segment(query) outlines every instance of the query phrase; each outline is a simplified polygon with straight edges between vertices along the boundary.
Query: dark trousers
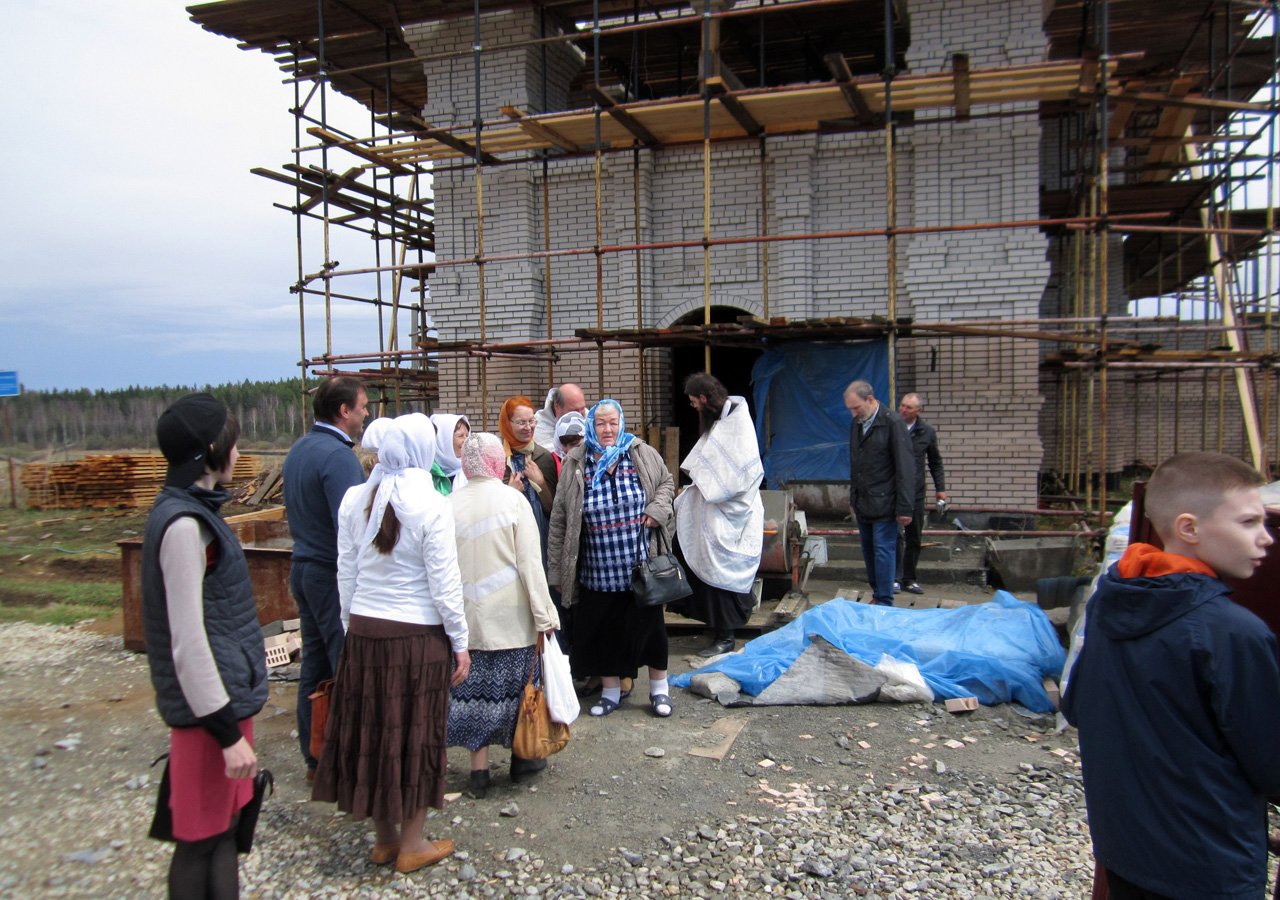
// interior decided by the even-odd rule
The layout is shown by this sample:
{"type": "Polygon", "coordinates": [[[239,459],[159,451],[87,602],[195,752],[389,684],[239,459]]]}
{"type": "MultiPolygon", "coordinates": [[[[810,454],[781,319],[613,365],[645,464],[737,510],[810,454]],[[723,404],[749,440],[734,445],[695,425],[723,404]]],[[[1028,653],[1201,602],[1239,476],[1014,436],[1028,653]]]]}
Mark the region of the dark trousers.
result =
{"type": "Polygon", "coordinates": [[[299,610],[302,644],[302,657],[296,709],[298,736],[301,752],[309,768],[314,768],[318,763],[309,753],[311,725],[311,702],[309,698],[321,681],[335,677],[345,635],[341,623],[336,567],[309,561],[293,561],[290,572],[290,590],[299,610]]]}
{"type": "Polygon", "coordinates": [[[921,550],[922,537],[925,515],[925,499],[922,495],[916,498],[912,513],[912,521],[901,529],[897,545],[898,567],[897,571],[898,581],[905,585],[917,581],[917,566],[921,550]]]}
{"type": "Polygon", "coordinates": [[[1109,869],[1105,869],[1108,888],[1108,900],[1173,900],[1168,896],[1144,889],[1126,880],[1109,869]]]}
{"type": "Polygon", "coordinates": [[[895,578],[898,525],[896,518],[869,520],[857,518],[863,560],[872,589],[873,602],[882,605],[893,605],[893,582],[895,578]]]}

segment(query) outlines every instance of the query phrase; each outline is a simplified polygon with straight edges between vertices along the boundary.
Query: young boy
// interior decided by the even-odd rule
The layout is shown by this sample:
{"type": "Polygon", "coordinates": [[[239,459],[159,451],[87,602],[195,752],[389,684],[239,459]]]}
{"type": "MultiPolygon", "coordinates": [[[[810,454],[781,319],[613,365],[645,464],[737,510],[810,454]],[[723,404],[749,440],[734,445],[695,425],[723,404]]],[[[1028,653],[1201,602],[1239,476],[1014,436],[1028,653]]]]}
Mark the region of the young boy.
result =
{"type": "Polygon", "coordinates": [[[1183,453],[1161,463],[1147,484],[1146,511],[1165,548],[1135,542],[1103,577],[1088,604],[1084,644],[1071,675],[1062,708],[1067,720],[1078,727],[1087,808],[1096,859],[1106,869],[1111,898],[1260,898],[1266,879],[1266,797],[1280,794],[1280,669],[1276,638],[1258,617],[1230,601],[1221,576],[1248,578],[1260,564],[1270,543],[1260,491],[1263,478],[1245,463],[1218,453],[1183,453]]]}

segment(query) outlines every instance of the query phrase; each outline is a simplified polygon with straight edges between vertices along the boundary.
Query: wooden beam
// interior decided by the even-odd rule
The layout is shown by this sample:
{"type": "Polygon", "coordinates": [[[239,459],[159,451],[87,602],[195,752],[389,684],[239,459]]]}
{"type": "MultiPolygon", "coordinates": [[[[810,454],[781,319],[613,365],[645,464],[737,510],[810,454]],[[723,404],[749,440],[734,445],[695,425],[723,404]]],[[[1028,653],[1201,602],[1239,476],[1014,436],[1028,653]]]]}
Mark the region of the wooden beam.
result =
{"type": "Polygon", "coordinates": [[[718,74],[712,77],[721,81],[730,91],[739,91],[746,90],[746,86],[732,68],[721,59],[718,58],[717,65],[718,74]]]}
{"type": "Polygon", "coordinates": [[[1122,137],[1137,106],[1130,95],[1140,93],[1144,83],[1140,80],[1135,80],[1125,85],[1123,93],[1115,100],[1108,124],[1108,141],[1113,144],[1122,137]]]}
{"type": "MultiPolygon", "coordinates": [[[[1153,137],[1184,137],[1194,118],[1194,110],[1166,105],[1160,112],[1158,121],[1152,133],[1153,137]]],[[[1180,156],[1180,146],[1160,145],[1152,147],[1147,156],[1146,163],[1156,168],[1146,169],[1140,177],[1142,181],[1168,180],[1173,175],[1173,167],[1161,168],[1160,163],[1176,163],[1180,156]]],[[[1195,83],[1194,79],[1188,75],[1175,80],[1169,88],[1168,98],[1176,100],[1184,97],[1195,83]]]]}
{"type": "Polygon", "coordinates": [[[598,85],[593,84],[588,87],[588,93],[602,109],[644,145],[652,149],[660,146],[661,142],[643,125],[627,113],[625,109],[618,106],[613,99],[598,85]]]}
{"type": "MultiPolygon", "coordinates": [[[[359,176],[364,170],[360,166],[348,170],[333,180],[330,185],[330,190],[335,193],[354,183],[359,176]]],[[[322,203],[324,198],[323,193],[317,193],[298,207],[298,211],[303,212],[307,211],[322,203]]]]}
{"type": "Polygon", "coordinates": [[[328,145],[339,147],[358,157],[387,169],[397,174],[410,174],[411,170],[385,157],[371,149],[359,143],[349,141],[336,134],[318,126],[307,127],[307,133],[328,145]]]}
{"type": "Polygon", "coordinates": [[[1138,92],[1122,94],[1114,90],[1108,93],[1113,98],[1130,100],[1143,105],[1195,109],[1204,109],[1265,113],[1270,110],[1266,104],[1212,99],[1196,96],[1175,97],[1167,94],[1138,92]]]}
{"type": "Polygon", "coordinates": [[[753,137],[758,136],[763,130],[763,126],[758,123],[730,91],[729,87],[720,76],[713,76],[707,80],[707,87],[712,96],[716,98],[742,127],[746,134],[753,137]]]}
{"type": "Polygon", "coordinates": [[[1090,98],[1096,93],[1098,85],[1099,53],[1095,48],[1088,48],[1083,53],[1081,59],[1082,64],[1080,69],[1077,90],[1081,98],[1090,98]]]}
{"type": "Polygon", "coordinates": [[[852,80],[852,75],[842,54],[834,52],[823,57],[824,61],[834,80],[838,85],[847,104],[860,124],[874,124],[876,117],[872,112],[857,86],[852,80]]]}
{"type": "Polygon", "coordinates": [[[967,121],[970,117],[971,106],[969,74],[970,70],[968,54],[957,53],[952,56],[953,89],[955,97],[956,121],[967,121]]]}
{"type": "MultiPolygon", "coordinates": [[[[476,146],[447,132],[434,127],[424,120],[417,116],[410,115],[406,117],[413,123],[414,130],[422,137],[428,138],[453,149],[473,159],[476,155],[476,146]]],[[[491,165],[496,164],[500,161],[493,155],[483,151],[480,155],[481,162],[491,165]]]]}
{"type": "Polygon", "coordinates": [[[549,143],[567,152],[578,152],[581,148],[558,133],[553,129],[539,123],[514,106],[504,106],[500,109],[504,115],[518,124],[521,129],[532,138],[549,143]]]}

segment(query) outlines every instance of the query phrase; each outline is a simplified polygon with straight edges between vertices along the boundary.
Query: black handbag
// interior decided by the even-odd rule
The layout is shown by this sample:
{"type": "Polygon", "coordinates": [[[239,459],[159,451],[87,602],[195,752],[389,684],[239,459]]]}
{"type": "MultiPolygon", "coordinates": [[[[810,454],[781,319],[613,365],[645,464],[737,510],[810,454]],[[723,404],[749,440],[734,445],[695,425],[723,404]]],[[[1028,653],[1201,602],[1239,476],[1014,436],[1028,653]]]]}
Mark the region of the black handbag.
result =
{"type": "Polygon", "coordinates": [[[155,810],[148,834],[150,838],[163,841],[174,841],[172,826],[172,814],[169,803],[170,799],[170,781],[168,759],[169,754],[165,753],[153,760],[150,767],[154,768],[161,760],[165,760],[165,765],[159,786],[155,810]]]}
{"type": "Polygon", "coordinates": [[[631,576],[632,588],[638,606],[658,606],[690,596],[692,589],[686,574],[666,540],[665,533],[660,526],[658,530],[658,554],[634,564],[631,576]]]}
{"type": "Polygon", "coordinates": [[[239,811],[239,819],[236,826],[236,844],[238,852],[244,854],[251,852],[257,823],[259,818],[263,801],[266,795],[274,792],[274,781],[271,771],[260,768],[254,778],[253,798],[239,811]]]}

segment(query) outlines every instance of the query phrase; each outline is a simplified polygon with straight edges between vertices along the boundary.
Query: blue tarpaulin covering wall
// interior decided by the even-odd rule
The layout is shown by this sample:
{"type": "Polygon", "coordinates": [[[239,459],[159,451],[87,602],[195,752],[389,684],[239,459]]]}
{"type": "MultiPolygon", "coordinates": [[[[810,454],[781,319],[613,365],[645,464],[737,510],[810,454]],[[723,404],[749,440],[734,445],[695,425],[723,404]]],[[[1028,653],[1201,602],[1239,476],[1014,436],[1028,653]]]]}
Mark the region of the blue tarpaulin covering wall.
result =
{"type": "Polygon", "coordinates": [[[762,456],[766,480],[771,489],[795,481],[848,480],[850,468],[849,443],[850,417],[843,401],[843,389],[857,378],[870,382],[877,398],[888,398],[888,349],[885,340],[834,344],[788,344],[767,349],[755,363],[752,374],[757,430],[760,446],[767,449],[762,456]],[[771,434],[765,435],[766,417],[771,434]],[[769,416],[763,415],[768,402],[769,416]]]}

